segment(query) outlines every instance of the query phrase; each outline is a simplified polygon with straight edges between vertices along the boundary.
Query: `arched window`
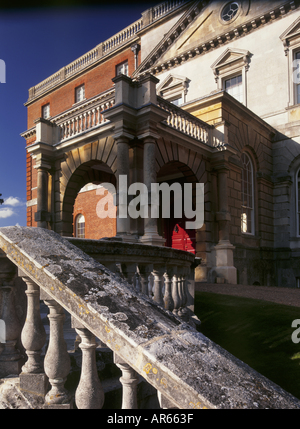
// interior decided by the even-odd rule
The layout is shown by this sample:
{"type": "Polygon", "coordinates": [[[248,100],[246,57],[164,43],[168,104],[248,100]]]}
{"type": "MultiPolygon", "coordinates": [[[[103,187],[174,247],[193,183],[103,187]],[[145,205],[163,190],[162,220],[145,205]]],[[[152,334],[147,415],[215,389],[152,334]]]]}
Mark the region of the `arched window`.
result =
{"type": "Polygon", "coordinates": [[[242,195],[241,218],[241,229],[242,233],[254,234],[254,191],[253,170],[253,166],[250,157],[245,153],[243,153],[241,158],[242,168],[242,174],[241,187],[242,195]]]}
{"type": "Polygon", "coordinates": [[[80,214],[76,217],[76,237],[79,238],[85,238],[85,219],[84,215],[80,214]]]}

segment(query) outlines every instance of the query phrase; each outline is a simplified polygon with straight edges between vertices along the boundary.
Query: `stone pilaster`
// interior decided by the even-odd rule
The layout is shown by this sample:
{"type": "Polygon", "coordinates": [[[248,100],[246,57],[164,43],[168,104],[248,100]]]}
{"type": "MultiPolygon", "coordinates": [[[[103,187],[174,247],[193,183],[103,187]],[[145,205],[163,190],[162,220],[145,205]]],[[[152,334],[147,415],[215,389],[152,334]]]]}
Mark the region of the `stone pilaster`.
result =
{"type": "Polygon", "coordinates": [[[229,225],[231,220],[231,216],[229,212],[228,201],[228,174],[229,168],[223,164],[217,168],[218,198],[218,204],[219,208],[216,217],[219,227],[219,242],[214,248],[216,261],[216,265],[212,270],[217,282],[221,281],[226,283],[235,284],[237,283],[237,269],[234,267],[233,252],[235,248],[230,242],[229,237],[229,225]]]}

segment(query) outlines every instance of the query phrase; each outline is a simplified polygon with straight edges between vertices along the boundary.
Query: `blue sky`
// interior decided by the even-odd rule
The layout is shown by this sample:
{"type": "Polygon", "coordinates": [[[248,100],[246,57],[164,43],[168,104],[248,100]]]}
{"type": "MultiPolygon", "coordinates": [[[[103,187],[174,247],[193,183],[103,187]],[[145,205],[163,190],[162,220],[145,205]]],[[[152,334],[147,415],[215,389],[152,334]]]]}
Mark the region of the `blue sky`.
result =
{"type": "Polygon", "coordinates": [[[28,89],[35,85],[122,29],[141,17],[141,13],[158,2],[114,3],[107,1],[110,6],[81,6],[32,8],[18,9],[0,9],[0,57],[6,64],[6,83],[0,83],[0,192],[5,203],[0,207],[0,227],[18,224],[22,226],[26,226],[26,160],[25,139],[19,135],[27,129],[27,113],[24,104],[28,98],[28,89]]]}

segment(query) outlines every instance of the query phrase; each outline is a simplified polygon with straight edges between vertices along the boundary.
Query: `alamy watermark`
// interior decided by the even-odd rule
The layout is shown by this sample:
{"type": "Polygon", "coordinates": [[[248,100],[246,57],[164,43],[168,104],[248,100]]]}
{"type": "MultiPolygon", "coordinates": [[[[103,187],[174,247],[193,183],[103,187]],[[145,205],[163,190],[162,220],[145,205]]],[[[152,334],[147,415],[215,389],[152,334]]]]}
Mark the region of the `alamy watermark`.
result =
{"type": "Polygon", "coordinates": [[[300,343],[300,319],[295,319],[292,323],[292,328],[297,328],[292,334],[292,341],[295,345],[296,344],[300,343]]]}
{"type": "Polygon", "coordinates": [[[5,322],[1,319],[0,320],[0,343],[6,343],[6,326],[5,322]]]}
{"type": "Polygon", "coordinates": [[[6,65],[4,60],[0,59],[0,83],[6,83],[6,65]]]}
{"type": "Polygon", "coordinates": [[[126,175],[120,175],[118,190],[110,183],[102,183],[102,187],[97,189],[96,194],[103,196],[98,203],[96,208],[97,216],[102,219],[109,218],[116,218],[116,205],[119,210],[118,215],[120,219],[126,219],[128,216],[133,219],[142,218],[160,218],[171,218],[171,192],[173,192],[174,208],[174,218],[182,218],[184,213],[185,218],[190,220],[185,222],[185,229],[198,229],[202,227],[204,223],[204,183],[194,183],[194,199],[193,196],[193,183],[184,183],[183,187],[179,182],[169,184],[165,182],[161,183],[151,183],[151,188],[150,192],[145,184],[138,182],[131,184],[128,188],[126,175]],[[118,195],[118,205],[116,200],[118,195]],[[109,192],[105,195],[106,190],[109,192]],[[112,200],[111,196],[115,197],[112,200]]]}

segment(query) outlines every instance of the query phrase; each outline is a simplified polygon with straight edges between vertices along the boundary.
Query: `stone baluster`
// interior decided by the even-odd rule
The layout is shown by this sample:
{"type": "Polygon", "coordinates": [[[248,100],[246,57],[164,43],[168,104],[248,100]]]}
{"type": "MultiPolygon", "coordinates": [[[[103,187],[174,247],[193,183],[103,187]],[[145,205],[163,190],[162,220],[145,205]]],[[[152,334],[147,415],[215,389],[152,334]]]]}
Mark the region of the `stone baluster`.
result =
{"type": "Polygon", "coordinates": [[[154,264],[153,268],[154,282],[154,298],[153,296],[154,301],[158,303],[160,306],[164,306],[163,293],[162,295],[163,284],[163,280],[164,280],[163,276],[166,270],[165,266],[158,265],[154,264]]]}
{"type": "Polygon", "coordinates": [[[179,274],[180,280],[179,289],[180,301],[181,299],[180,308],[177,314],[181,317],[184,318],[187,312],[186,305],[187,300],[186,291],[186,272],[185,268],[180,268],[179,274]]]}
{"type": "Polygon", "coordinates": [[[72,404],[70,402],[70,395],[64,387],[65,382],[70,370],[70,358],[68,354],[67,347],[63,334],[63,325],[65,317],[63,309],[56,301],[47,296],[43,293],[42,295],[45,303],[49,308],[50,312],[48,316],[50,323],[50,339],[48,349],[45,357],[44,364],[45,372],[48,377],[52,387],[45,398],[45,403],[49,406],[55,408],[72,408],[72,404]]]}
{"type": "Polygon", "coordinates": [[[21,368],[24,362],[19,351],[16,346],[22,329],[20,322],[16,313],[13,286],[4,284],[0,289],[2,293],[2,312],[1,319],[5,326],[6,336],[4,345],[4,349],[0,356],[0,373],[2,377],[11,374],[18,374],[21,372],[21,368]]]}
{"type": "Polygon", "coordinates": [[[46,341],[46,333],[40,315],[40,289],[30,278],[19,272],[27,286],[27,291],[25,292],[27,296],[27,312],[26,319],[21,336],[21,340],[26,352],[28,359],[22,370],[23,373],[34,374],[42,373],[43,371],[40,360],[42,349],[46,341]]]}
{"type": "MultiPolygon", "coordinates": [[[[96,355],[95,351],[97,346],[94,334],[77,322],[75,320],[75,326],[81,325],[83,327],[77,328],[76,326],[76,331],[82,340],[79,346],[82,351],[82,364],[80,381],[76,391],[75,398],[76,405],[78,409],[102,409],[104,402],[104,393],[103,388],[98,376],[96,362],[96,355]]],[[[72,326],[74,327],[74,318],[72,326]]]]}
{"type": "Polygon", "coordinates": [[[144,295],[149,295],[149,290],[148,286],[149,282],[149,276],[153,270],[153,265],[151,264],[139,264],[138,267],[139,272],[141,279],[141,293],[146,294],[144,295]]]}
{"type": "Polygon", "coordinates": [[[91,111],[88,111],[88,123],[87,128],[90,129],[92,125],[92,116],[91,111]]]}
{"type": "Polygon", "coordinates": [[[27,310],[26,319],[21,336],[21,340],[26,352],[28,359],[26,363],[22,368],[22,372],[20,375],[20,389],[43,397],[46,395],[48,387],[48,379],[44,372],[40,357],[41,356],[42,348],[46,341],[46,333],[40,315],[40,288],[27,276],[23,272],[19,270],[19,275],[27,285],[27,291],[25,292],[27,296],[27,310]]]}
{"type": "Polygon", "coordinates": [[[96,117],[97,119],[95,125],[99,125],[101,121],[100,116],[100,107],[99,105],[96,109],[96,117]]]}
{"type": "Polygon", "coordinates": [[[121,263],[121,266],[122,272],[125,278],[130,285],[135,289],[134,278],[136,271],[136,264],[134,263],[121,263]]]}
{"type": "Polygon", "coordinates": [[[138,373],[118,356],[114,352],[114,363],[121,369],[122,373],[122,377],[119,379],[122,384],[123,391],[122,398],[122,409],[138,409],[137,398],[137,386],[139,381],[139,377],[138,373]]]}
{"type": "Polygon", "coordinates": [[[172,279],[174,274],[174,270],[173,267],[167,267],[167,269],[165,275],[164,274],[165,280],[165,284],[164,303],[164,307],[166,310],[173,311],[174,307],[174,304],[172,296],[172,279]]]}
{"type": "Polygon", "coordinates": [[[176,271],[176,267],[175,267],[173,279],[172,288],[172,295],[174,306],[173,312],[174,314],[178,314],[178,311],[180,307],[181,303],[181,301],[179,293],[179,278],[176,271]]]}

